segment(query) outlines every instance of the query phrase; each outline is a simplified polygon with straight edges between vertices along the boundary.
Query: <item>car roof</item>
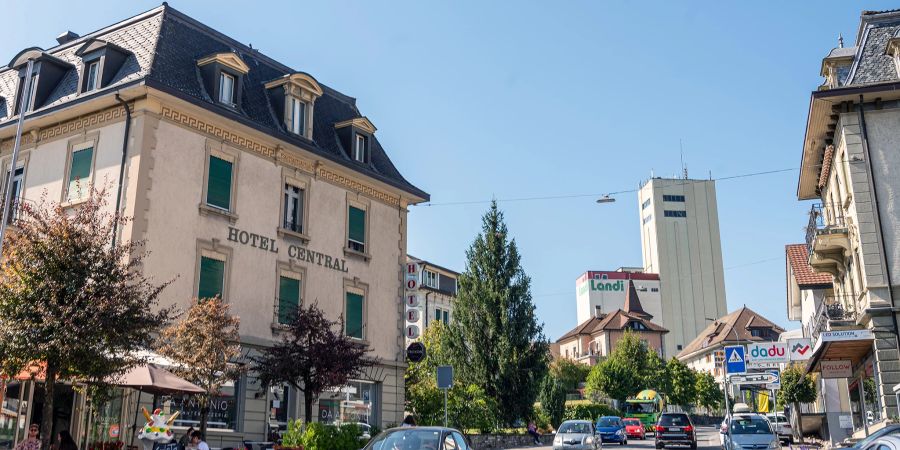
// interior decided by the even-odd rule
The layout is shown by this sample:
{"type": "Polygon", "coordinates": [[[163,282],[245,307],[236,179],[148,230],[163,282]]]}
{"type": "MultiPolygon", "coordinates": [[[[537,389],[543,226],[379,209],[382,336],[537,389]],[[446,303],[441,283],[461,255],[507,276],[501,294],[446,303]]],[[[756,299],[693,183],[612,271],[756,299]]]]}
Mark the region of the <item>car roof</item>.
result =
{"type": "Polygon", "coordinates": [[[900,447],[900,436],[892,434],[888,435],[882,436],[874,440],[867,445],[867,447],[872,446],[878,443],[890,442],[896,447],[900,447]]]}
{"type": "Polygon", "coordinates": [[[462,434],[458,429],[446,427],[436,426],[424,426],[404,427],[400,426],[400,427],[391,428],[384,431],[399,431],[412,430],[439,431],[453,431],[462,434]]]}
{"type": "Polygon", "coordinates": [[[607,419],[611,418],[616,419],[621,419],[621,417],[617,416],[602,416],[599,418],[603,419],[607,419]]]}
{"type": "Polygon", "coordinates": [[[562,422],[563,424],[568,423],[592,423],[592,421],[591,420],[579,419],[574,419],[570,420],[564,420],[566,421],[562,422]]]}

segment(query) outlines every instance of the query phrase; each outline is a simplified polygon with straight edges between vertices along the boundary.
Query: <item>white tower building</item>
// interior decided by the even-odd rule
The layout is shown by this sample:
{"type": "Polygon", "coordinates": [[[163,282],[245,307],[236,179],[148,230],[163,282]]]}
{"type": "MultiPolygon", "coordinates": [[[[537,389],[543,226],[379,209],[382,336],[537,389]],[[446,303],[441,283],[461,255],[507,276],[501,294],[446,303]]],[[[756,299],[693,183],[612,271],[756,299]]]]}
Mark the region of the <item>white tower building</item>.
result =
{"type": "Polygon", "coordinates": [[[719,225],[714,180],[671,179],[653,178],[641,187],[638,197],[641,222],[642,251],[644,272],[660,274],[662,314],[657,320],[670,331],[666,339],[666,354],[676,355],[701,332],[711,321],[727,314],[719,225]]]}

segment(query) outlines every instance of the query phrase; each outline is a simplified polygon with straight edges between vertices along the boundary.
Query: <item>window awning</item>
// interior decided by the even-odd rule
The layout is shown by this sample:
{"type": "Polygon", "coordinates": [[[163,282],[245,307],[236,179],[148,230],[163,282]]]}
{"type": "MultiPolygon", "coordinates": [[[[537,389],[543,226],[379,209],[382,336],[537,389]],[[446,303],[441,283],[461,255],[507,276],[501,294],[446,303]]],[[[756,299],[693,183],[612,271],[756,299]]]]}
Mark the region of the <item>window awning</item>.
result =
{"type": "Polygon", "coordinates": [[[819,372],[821,360],[850,360],[853,367],[857,366],[873,351],[874,334],[871,330],[865,329],[849,330],[829,331],[820,333],[814,349],[813,354],[807,365],[807,372],[819,372]]]}

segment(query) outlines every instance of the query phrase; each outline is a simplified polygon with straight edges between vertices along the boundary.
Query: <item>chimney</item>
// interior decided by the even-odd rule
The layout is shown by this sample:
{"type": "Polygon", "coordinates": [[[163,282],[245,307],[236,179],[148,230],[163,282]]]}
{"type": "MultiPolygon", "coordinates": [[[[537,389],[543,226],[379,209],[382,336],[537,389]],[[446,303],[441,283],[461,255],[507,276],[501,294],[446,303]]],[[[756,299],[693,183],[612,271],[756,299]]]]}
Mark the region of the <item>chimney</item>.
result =
{"type": "Polygon", "coordinates": [[[597,318],[602,318],[603,316],[602,309],[600,305],[595,305],[595,307],[594,316],[597,318]]]}
{"type": "Polygon", "coordinates": [[[71,31],[67,31],[56,37],[57,42],[61,45],[67,43],[76,39],[80,37],[77,33],[71,31]]]}

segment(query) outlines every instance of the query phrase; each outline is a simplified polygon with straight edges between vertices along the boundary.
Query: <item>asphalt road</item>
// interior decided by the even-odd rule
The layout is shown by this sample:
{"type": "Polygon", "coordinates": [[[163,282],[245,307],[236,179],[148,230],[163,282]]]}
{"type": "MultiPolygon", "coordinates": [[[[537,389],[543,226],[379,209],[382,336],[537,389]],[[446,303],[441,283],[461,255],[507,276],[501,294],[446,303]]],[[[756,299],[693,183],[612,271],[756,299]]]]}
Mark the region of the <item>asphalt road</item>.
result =
{"type": "MultiPolygon", "coordinates": [[[[703,450],[721,450],[718,429],[714,427],[698,427],[698,449],[703,450]]],[[[632,439],[629,440],[627,446],[621,446],[617,444],[604,444],[604,450],[630,450],[634,449],[643,450],[655,450],[653,437],[648,433],[648,439],[643,441],[632,439]]],[[[552,447],[536,447],[527,447],[527,449],[536,450],[552,450],[552,447]]],[[[687,449],[690,447],[672,447],[675,449],[687,449]]],[[[514,449],[517,450],[525,450],[523,449],[514,449]]]]}

